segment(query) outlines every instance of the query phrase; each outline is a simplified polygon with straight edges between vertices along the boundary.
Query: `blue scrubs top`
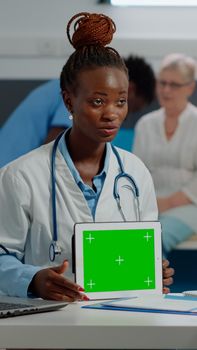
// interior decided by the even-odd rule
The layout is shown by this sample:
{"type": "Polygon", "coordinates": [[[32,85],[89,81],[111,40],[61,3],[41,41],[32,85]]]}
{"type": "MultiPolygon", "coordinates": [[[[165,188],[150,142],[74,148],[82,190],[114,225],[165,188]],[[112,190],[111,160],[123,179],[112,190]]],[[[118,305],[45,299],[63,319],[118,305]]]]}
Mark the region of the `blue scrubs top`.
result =
{"type": "Polygon", "coordinates": [[[70,119],[68,118],[69,114],[64,104],[60,91],[60,84],[59,79],[56,79],[43,84],[34,90],[27,96],[10,116],[0,130],[0,168],[11,161],[32,150],[42,145],[46,138],[51,127],[69,127],[72,123],[70,119]]]}

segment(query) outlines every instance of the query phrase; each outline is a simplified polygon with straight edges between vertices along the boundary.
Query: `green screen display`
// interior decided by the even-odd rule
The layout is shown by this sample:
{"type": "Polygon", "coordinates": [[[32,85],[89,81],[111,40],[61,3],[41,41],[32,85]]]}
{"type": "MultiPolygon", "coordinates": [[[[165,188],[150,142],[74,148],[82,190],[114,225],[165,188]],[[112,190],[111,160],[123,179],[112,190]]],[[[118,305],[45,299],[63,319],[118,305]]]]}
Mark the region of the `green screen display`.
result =
{"type": "Polygon", "coordinates": [[[154,244],[154,229],[129,229],[127,230],[109,230],[83,231],[84,275],[84,282],[85,292],[104,292],[113,291],[142,290],[155,289],[155,267],[154,244]]]}

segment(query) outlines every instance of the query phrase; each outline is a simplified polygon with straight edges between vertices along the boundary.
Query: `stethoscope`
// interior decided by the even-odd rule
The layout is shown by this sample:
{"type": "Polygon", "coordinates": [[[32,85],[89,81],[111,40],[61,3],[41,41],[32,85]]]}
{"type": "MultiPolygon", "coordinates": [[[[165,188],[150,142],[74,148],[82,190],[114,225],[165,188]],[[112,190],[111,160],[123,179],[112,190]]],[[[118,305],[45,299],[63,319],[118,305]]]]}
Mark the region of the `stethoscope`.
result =
{"type": "MultiPolygon", "coordinates": [[[[51,175],[52,197],[52,211],[53,233],[53,239],[49,247],[49,257],[51,261],[55,261],[56,255],[61,255],[61,248],[58,243],[57,221],[56,198],[56,179],[55,164],[55,160],[58,144],[61,138],[63,133],[61,133],[56,139],[53,146],[51,160],[51,175]]],[[[126,218],[123,212],[121,205],[120,196],[118,190],[118,181],[122,178],[126,178],[130,184],[122,186],[132,191],[135,200],[136,206],[136,221],[141,221],[140,215],[139,194],[139,190],[137,186],[135,181],[131,175],[125,173],[122,161],[118,152],[116,148],[112,145],[111,145],[113,153],[115,154],[120,169],[120,173],[116,176],[114,181],[113,196],[117,203],[118,208],[124,221],[126,221],[126,218]]]]}

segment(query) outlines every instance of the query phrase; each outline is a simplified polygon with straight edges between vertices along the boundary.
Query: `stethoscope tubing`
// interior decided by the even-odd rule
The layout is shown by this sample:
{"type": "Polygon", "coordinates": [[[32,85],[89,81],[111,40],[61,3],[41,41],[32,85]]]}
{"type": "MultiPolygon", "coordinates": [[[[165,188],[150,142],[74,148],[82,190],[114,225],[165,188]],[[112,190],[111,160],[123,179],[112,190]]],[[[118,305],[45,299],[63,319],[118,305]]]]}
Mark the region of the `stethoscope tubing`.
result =
{"type": "MultiPolygon", "coordinates": [[[[53,233],[53,239],[49,247],[49,257],[51,261],[55,261],[55,256],[61,254],[61,250],[58,244],[57,216],[56,199],[56,174],[55,161],[57,149],[59,141],[64,133],[64,132],[57,137],[54,143],[52,151],[51,160],[51,186],[52,186],[51,190],[52,196],[52,211],[53,233]]],[[[114,182],[113,195],[117,203],[118,208],[124,221],[126,221],[126,218],[123,212],[120,201],[120,196],[118,192],[118,181],[122,178],[126,178],[132,186],[130,188],[133,194],[136,201],[136,207],[137,211],[136,216],[137,221],[140,221],[139,193],[138,187],[135,181],[131,175],[125,173],[122,161],[118,152],[116,148],[112,144],[111,146],[114,154],[118,162],[120,170],[120,173],[115,177],[114,182]]]]}
{"type": "MultiPolygon", "coordinates": [[[[49,247],[49,257],[50,261],[54,261],[56,256],[61,254],[61,249],[58,243],[57,217],[56,198],[56,174],[55,161],[57,149],[59,141],[64,133],[64,132],[57,136],[52,149],[51,162],[51,187],[52,215],[53,235],[53,239],[49,247]]],[[[139,195],[139,191],[135,181],[132,176],[124,172],[124,168],[119,154],[116,148],[111,144],[112,150],[116,157],[120,168],[120,173],[115,177],[114,184],[113,195],[117,203],[118,208],[124,221],[126,221],[126,218],[123,212],[120,201],[120,196],[118,192],[118,182],[121,178],[125,178],[129,181],[132,186],[133,187],[127,186],[132,192],[136,201],[136,205],[137,213],[136,215],[137,221],[140,221],[140,214],[139,195]]],[[[0,249],[2,249],[6,254],[10,254],[8,249],[0,243],[0,249]]]]}

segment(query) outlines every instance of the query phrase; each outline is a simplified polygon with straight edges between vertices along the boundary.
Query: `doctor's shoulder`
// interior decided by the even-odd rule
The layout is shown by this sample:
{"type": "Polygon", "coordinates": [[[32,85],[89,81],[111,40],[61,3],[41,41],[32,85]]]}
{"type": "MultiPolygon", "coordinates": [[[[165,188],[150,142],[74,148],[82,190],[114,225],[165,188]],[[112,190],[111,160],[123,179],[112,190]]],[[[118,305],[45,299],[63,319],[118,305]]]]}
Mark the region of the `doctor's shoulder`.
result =
{"type": "Polygon", "coordinates": [[[43,145],[23,155],[11,162],[6,165],[0,169],[0,177],[6,177],[6,176],[20,179],[24,179],[25,182],[28,182],[28,179],[32,178],[36,179],[43,175],[47,176],[47,173],[50,173],[50,159],[52,146],[53,142],[43,145]]]}
{"type": "Polygon", "coordinates": [[[125,172],[127,172],[132,176],[135,178],[140,180],[141,181],[143,179],[151,179],[151,183],[152,181],[152,177],[148,169],[141,159],[137,156],[134,154],[130,152],[117,147],[116,147],[121,158],[125,168],[125,172]]]}

